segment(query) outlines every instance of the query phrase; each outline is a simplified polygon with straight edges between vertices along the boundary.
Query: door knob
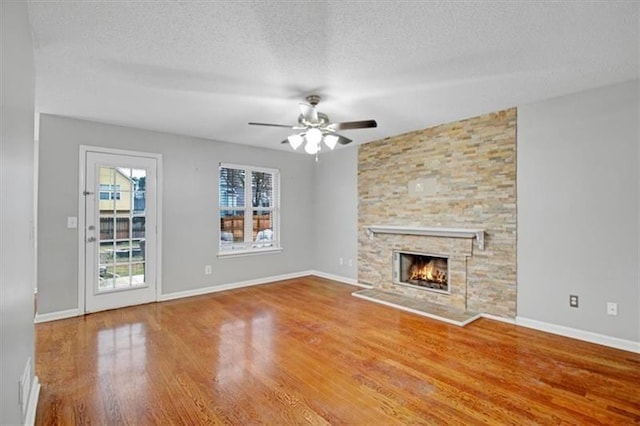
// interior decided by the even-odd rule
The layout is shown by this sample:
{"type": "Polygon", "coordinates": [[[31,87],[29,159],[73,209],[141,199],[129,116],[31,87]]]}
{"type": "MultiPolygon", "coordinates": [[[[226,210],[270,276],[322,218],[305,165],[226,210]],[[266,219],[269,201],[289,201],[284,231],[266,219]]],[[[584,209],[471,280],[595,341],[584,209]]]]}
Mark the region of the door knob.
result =
{"type": "Polygon", "coordinates": [[[89,242],[95,242],[96,240],[96,238],[92,236],[93,237],[90,237],[86,240],[89,242]]]}

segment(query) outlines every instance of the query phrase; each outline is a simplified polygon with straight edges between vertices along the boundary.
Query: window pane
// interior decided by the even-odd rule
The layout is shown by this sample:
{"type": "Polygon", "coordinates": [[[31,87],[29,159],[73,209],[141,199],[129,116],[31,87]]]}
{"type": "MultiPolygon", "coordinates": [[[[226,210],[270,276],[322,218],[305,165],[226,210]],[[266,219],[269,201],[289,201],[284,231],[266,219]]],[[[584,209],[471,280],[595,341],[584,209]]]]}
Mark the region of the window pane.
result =
{"type": "Polygon", "coordinates": [[[116,239],[129,239],[130,224],[129,217],[116,217],[116,239]]]}
{"type": "Polygon", "coordinates": [[[112,240],[114,237],[114,230],[115,226],[113,217],[101,216],[100,219],[100,240],[112,240]]]}
{"type": "Polygon", "coordinates": [[[219,191],[219,199],[220,207],[244,207],[245,205],[244,195],[245,175],[245,171],[240,169],[225,168],[220,168],[219,191]]]}
{"type": "Polygon", "coordinates": [[[273,189],[273,174],[266,172],[258,172],[254,171],[252,174],[252,207],[272,207],[273,189]]]}
{"type": "Polygon", "coordinates": [[[101,265],[99,268],[99,282],[98,287],[99,291],[110,290],[116,288],[117,275],[115,266],[105,266],[101,265]]]}
{"type": "Polygon", "coordinates": [[[272,223],[273,219],[272,212],[268,211],[254,210],[252,218],[253,220],[253,240],[260,246],[265,246],[270,245],[274,238],[272,223]]]}
{"type": "Polygon", "coordinates": [[[133,195],[131,191],[116,190],[116,191],[113,195],[116,205],[116,210],[119,212],[124,212],[128,213],[132,210],[133,204],[133,195]]]}
{"type": "Polygon", "coordinates": [[[116,247],[114,254],[116,263],[129,263],[131,255],[131,249],[129,241],[124,242],[117,242],[116,247]]]}
{"type": "Polygon", "coordinates": [[[132,275],[131,279],[132,283],[132,286],[141,286],[145,285],[145,263],[132,263],[131,265],[132,275]]]}
{"type": "Polygon", "coordinates": [[[140,216],[142,217],[133,217],[132,220],[132,238],[145,238],[145,220],[146,220],[144,216],[140,216]]]}
{"type": "Polygon", "coordinates": [[[133,195],[133,210],[134,214],[143,214],[145,213],[146,203],[145,191],[135,191],[133,195]]]}
{"type": "Polygon", "coordinates": [[[134,214],[144,214],[146,205],[146,170],[142,169],[132,169],[131,174],[132,172],[133,192],[133,208],[134,214]]]}
{"type": "Polygon", "coordinates": [[[220,211],[220,241],[222,245],[237,242],[244,242],[244,211],[241,210],[220,211]]]}
{"type": "Polygon", "coordinates": [[[146,258],[146,240],[142,239],[138,240],[132,240],[132,261],[137,262],[144,261],[146,258]]]}

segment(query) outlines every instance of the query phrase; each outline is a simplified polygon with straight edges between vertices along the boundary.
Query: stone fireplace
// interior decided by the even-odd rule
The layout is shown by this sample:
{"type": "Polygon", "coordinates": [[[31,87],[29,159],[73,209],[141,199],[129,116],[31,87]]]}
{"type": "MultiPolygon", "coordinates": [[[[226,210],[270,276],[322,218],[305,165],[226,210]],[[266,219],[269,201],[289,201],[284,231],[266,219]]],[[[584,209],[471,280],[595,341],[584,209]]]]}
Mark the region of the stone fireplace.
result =
{"type": "MultiPolygon", "coordinates": [[[[514,318],[516,310],[516,112],[514,108],[408,133],[358,146],[358,281],[380,291],[411,299],[417,299],[457,310],[514,318]],[[446,278],[439,272],[438,285],[446,284],[446,288],[430,288],[423,279],[406,279],[402,264],[414,258],[400,259],[400,252],[412,256],[418,253],[446,260],[446,278]],[[393,263],[398,262],[398,275],[394,276],[393,263]]],[[[434,259],[426,259],[424,267],[434,259]]],[[[443,269],[440,262],[436,269],[443,269]]]]}
{"type": "Polygon", "coordinates": [[[416,299],[421,299],[462,311],[468,310],[467,302],[468,286],[468,264],[474,255],[474,248],[479,251],[479,246],[484,244],[484,231],[480,229],[471,229],[436,227],[413,227],[374,225],[365,227],[368,237],[368,250],[373,249],[376,254],[362,270],[375,271],[376,275],[380,272],[375,288],[416,299]],[[424,269],[431,261],[432,276],[436,275],[431,284],[420,278],[411,280],[410,268],[414,261],[417,268],[424,269]],[[438,271],[434,274],[434,265],[438,271]],[[397,269],[398,277],[394,276],[397,269]],[[442,264],[446,264],[446,270],[442,264]]]}

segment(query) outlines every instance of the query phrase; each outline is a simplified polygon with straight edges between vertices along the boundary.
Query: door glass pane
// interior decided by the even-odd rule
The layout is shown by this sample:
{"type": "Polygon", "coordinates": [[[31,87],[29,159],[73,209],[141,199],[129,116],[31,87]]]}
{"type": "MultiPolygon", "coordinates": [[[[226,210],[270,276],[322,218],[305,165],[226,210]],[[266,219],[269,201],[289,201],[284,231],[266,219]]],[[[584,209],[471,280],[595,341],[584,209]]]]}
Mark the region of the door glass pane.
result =
{"type": "Polygon", "coordinates": [[[104,291],[113,290],[115,287],[115,282],[117,275],[116,276],[115,266],[111,265],[100,265],[99,272],[100,276],[99,285],[99,291],[104,291]]]}
{"type": "Polygon", "coordinates": [[[116,289],[125,289],[131,287],[131,265],[127,264],[128,265],[118,265],[116,268],[116,272],[118,275],[115,282],[116,289]]]}
{"type": "Polygon", "coordinates": [[[99,167],[99,201],[100,217],[98,281],[98,293],[102,292],[126,289],[145,285],[145,276],[144,272],[145,264],[144,240],[145,234],[145,199],[146,171],[142,169],[137,169],[113,167],[99,167]]]}
{"type": "Polygon", "coordinates": [[[120,264],[126,263],[130,263],[131,259],[130,258],[131,254],[130,245],[128,241],[124,242],[120,241],[116,243],[115,253],[114,251],[115,257],[115,263],[120,264]]]}
{"type": "Polygon", "coordinates": [[[143,216],[136,216],[132,218],[132,238],[145,238],[145,217],[143,216]]]}
{"type": "Polygon", "coordinates": [[[132,169],[131,173],[133,184],[133,213],[136,215],[144,215],[146,207],[146,170],[140,169],[132,169]]]}
{"type": "Polygon", "coordinates": [[[141,262],[145,260],[145,239],[135,239],[137,240],[132,240],[131,245],[131,258],[132,262],[141,262]]]}
{"type": "Polygon", "coordinates": [[[100,234],[99,238],[101,241],[104,240],[106,241],[113,240],[114,237],[115,221],[113,216],[108,216],[100,215],[100,234]]]}
{"type": "Polygon", "coordinates": [[[133,287],[145,285],[145,264],[142,262],[134,262],[130,265],[131,267],[131,284],[133,287]]]}

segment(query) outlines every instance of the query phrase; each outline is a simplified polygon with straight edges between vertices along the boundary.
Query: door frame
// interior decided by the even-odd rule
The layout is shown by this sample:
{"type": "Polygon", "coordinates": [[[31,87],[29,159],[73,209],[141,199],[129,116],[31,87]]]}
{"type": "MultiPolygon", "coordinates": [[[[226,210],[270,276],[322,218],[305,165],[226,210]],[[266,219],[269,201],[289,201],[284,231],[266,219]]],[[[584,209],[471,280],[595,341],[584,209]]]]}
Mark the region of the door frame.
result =
{"type": "Polygon", "coordinates": [[[157,191],[156,198],[157,202],[156,209],[156,254],[155,265],[156,287],[155,301],[159,301],[162,293],[162,215],[163,173],[162,154],[85,145],[79,145],[79,152],[78,220],[77,222],[78,250],[78,308],[79,314],[86,315],[85,291],[86,285],[85,280],[86,250],[85,252],[86,232],[86,213],[85,204],[86,196],[84,195],[85,187],[86,162],[87,152],[92,152],[104,154],[111,154],[138,157],[151,158],[156,160],[157,167],[156,174],[156,184],[157,191]]]}

